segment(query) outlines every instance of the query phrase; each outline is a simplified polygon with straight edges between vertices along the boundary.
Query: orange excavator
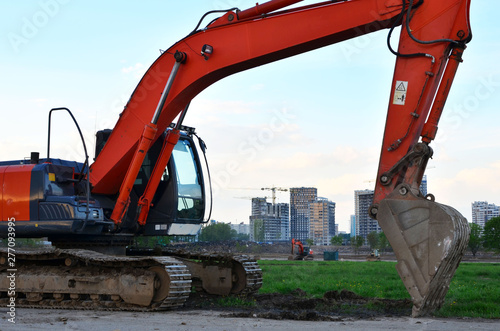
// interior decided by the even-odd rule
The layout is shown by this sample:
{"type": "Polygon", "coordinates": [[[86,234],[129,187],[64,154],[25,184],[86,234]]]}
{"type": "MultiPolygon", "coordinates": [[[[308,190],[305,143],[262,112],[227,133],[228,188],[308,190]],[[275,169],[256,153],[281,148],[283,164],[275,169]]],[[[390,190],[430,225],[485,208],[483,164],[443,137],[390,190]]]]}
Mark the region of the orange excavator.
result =
{"type": "Polygon", "coordinates": [[[195,234],[203,222],[210,200],[194,133],[182,126],[190,101],[205,88],[229,75],[379,30],[388,29],[388,50],[396,59],[373,203],[369,214],[378,220],[398,259],[397,269],[413,301],[413,316],[420,316],[439,308],[442,304],[452,277],[467,246],[469,231],[466,219],[452,208],[435,202],[432,196],[423,196],[419,188],[428,160],[433,154],[430,144],[437,134],[438,123],[464,50],[472,37],[469,21],[470,0],[335,0],[287,8],[301,0],[273,0],[245,10],[229,9],[203,27],[204,15],[192,32],[161,54],[141,79],[112,130],[98,132],[95,162],[78,162],[55,159],[50,156],[50,137],[46,159],[34,154],[30,161],[5,161],[0,166],[1,197],[0,210],[0,233],[8,245],[0,254],[0,304],[8,304],[13,297],[19,306],[90,307],[112,309],[162,309],[179,306],[185,301],[193,284],[206,291],[224,294],[256,291],[260,287],[261,273],[255,263],[243,257],[227,258],[190,255],[189,252],[159,256],[112,256],[109,252],[125,254],[127,246],[135,236],[195,234]],[[15,251],[15,238],[47,237],[58,248],[32,252],[15,251]],[[390,36],[398,25],[401,29],[398,48],[393,47],[390,36]],[[9,288],[8,276],[16,274],[15,298],[9,288]]]}
{"type": "Polygon", "coordinates": [[[288,259],[289,260],[313,260],[314,258],[313,252],[308,246],[304,246],[302,242],[300,240],[292,239],[292,245],[291,254],[288,259]]]}

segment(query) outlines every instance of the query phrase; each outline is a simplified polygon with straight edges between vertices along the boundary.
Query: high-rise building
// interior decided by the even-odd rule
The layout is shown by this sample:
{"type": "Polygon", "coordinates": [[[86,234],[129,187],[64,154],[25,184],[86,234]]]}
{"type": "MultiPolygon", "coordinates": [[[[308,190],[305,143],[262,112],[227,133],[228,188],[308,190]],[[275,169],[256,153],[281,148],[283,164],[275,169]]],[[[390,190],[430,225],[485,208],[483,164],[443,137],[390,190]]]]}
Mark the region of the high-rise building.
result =
{"type": "Polygon", "coordinates": [[[354,215],[350,215],[350,237],[352,237],[356,236],[356,216],[354,215]]]}
{"type": "Polygon", "coordinates": [[[290,188],[290,237],[302,241],[304,241],[309,238],[310,233],[309,220],[309,204],[317,199],[317,189],[310,187],[302,187],[298,188],[290,188]]]}
{"type": "Polygon", "coordinates": [[[250,217],[250,240],[261,242],[290,241],[289,230],[289,204],[285,203],[272,204],[267,202],[265,198],[252,198],[252,214],[250,217]]]}
{"type": "Polygon", "coordinates": [[[335,203],[325,198],[318,198],[316,200],[309,203],[309,239],[312,239],[315,245],[329,245],[331,239],[335,234],[335,203]]]}
{"type": "Polygon", "coordinates": [[[496,206],[495,204],[490,204],[486,201],[475,201],[472,205],[472,223],[478,224],[482,227],[484,227],[487,221],[492,218],[500,216],[500,206],[496,206]]]}
{"type": "Polygon", "coordinates": [[[420,191],[425,197],[427,194],[427,177],[428,176],[424,175],[421,182],[420,187],[420,191]]]}
{"type": "Polygon", "coordinates": [[[355,214],[356,232],[356,236],[361,236],[366,240],[368,234],[374,231],[377,232],[381,232],[381,229],[376,220],[370,218],[369,213],[369,209],[373,201],[374,194],[374,190],[355,190],[355,214]]]}

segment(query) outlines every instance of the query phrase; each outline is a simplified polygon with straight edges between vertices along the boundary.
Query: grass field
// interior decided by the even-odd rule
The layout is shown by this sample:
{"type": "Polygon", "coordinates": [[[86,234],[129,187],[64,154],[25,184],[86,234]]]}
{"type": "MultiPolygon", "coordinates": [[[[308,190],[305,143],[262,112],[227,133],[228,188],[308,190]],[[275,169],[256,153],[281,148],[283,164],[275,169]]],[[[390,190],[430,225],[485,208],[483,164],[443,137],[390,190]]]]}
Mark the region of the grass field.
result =
{"type": "MultiPolygon", "coordinates": [[[[303,290],[313,297],[322,297],[325,292],[329,291],[346,289],[364,297],[391,299],[406,299],[410,298],[395,268],[395,262],[300,261],[259,260],[259,264],[263,272],[263,286],[258,293],[278,293],[287,294],[298,288],[303,290]]],[[[456,272],[442,308],[434,315],[442,317],[467,317],[500,318],[500,263],[461,263],[456,272]]]]}

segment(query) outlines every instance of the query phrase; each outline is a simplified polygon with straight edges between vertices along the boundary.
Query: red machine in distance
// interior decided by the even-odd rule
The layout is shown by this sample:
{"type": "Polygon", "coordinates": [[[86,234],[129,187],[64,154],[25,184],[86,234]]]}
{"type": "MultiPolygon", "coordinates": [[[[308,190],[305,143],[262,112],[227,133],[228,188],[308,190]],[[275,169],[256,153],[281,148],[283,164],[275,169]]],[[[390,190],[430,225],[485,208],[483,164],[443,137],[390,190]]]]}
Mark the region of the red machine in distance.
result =
{"type": "Polygon", "coordinates": [[[312,260],[314,259],[313,252],[309,247],[303,245],[301,241],[293,239],[292,238],[292,243],[291,256],[287,259],[292,260],[312,260]],[[296,251],[295,247],[297,247],[296,251]]]}
{"type": "MultiPolygon", "coordinates": [[[[125,245],[135,236],[192,233],[204,222],[207,195],[192,133],[182,129],[182,122],[192,99],[204,89],[219,80],[232,74],[382,29],[389,29],[388,45],[396,60],[373,203],[369,212],[379,223],[395,251],[398,261],[397,269],[414,303],[413,316],[423,315],[441,306],[449,284],[467,245],[469,231],[467,221],[453,208],[439,204],[421,194],[419,188],[428,159],[433,155],[429,143],[435,138],[439,120],[464,50],[472,37],[469,21],[470,0],[334,0],[286,10],[279,10],[300,0],[273,0],[246,10],[231,9],[202,29],[198,26],[187,36],[166,50],[152,65],[138,84],[113,130],[99,133],[94,164],[32,158],[32,164],[21,164],[17,161],[3,162],[0,168],[0,180],[3,184],[0,231],[3,238],[7,237],[9,220],[15,220],[17,237],[47,237],[63,247],[107,248],[109,243],[125,245]],[[402,30],[397,51],[390,46],[391,32],[401,24],[402,30]]],[[[77,286],[36,290],[47,276],[24,268],[27,278],[19,290],[29,303],[44,302],[51,294],[57,302],[84,297],[95,303],[103,296],[113,297],[113,301],[159,309],[169,307],[164,300],[171,300],[173,271],[177,267],[185,269],[180,261],[144,259],[137,262],[145,278],[154,279],[155,286],[142,291],[149,294],[139,298],[132,293],[104,291],[83,281],[77,286]]],[[[205,288],[226,287],[231,293],[258,288],[259,277],[250,275],[244,264],[220,271],[185,262],[192,276],[205,284],[216,277],[216,282],[205,288]]],[[[103,266],[111,270],[102,278],[115,279],[114,274],[121,274],[126,260],[91,258],[89,252],[80,254],[62,250],[45,258],[67,261],[65,268],[53,267],[50,272],[57,284],[75,284],[59,273],[64,269],[66,274],[77,270],[83,275],[79,279],[90,277],[85,268],[71,269],[74,264],[92,261],[96,273],[103,266]]],[[[174,306],[182,304],[189,285],[185,285],[174,306]]],[[[23,258],[29,262],[34,258],[26,253],[23,258]]],[[[4,294],[5,284],[0,283],[0,292],[4,294]]]]}

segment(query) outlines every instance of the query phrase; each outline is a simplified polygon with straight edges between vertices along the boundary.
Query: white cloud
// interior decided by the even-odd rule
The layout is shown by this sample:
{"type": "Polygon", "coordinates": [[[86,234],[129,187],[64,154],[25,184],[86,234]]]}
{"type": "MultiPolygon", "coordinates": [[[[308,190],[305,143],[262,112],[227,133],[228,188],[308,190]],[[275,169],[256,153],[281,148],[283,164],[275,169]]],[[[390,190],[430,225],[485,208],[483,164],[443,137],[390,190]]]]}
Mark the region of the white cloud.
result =
{"type": "Polygon", "coordinates": [[[120,70],[125,74],[131,74],[134,79],[138,79],[142,77],[145,73],[147,69],[147,68],[144,64],[140,63],[136,63],[136,64],[131,66],[125,67],[124,67],[120,70]]]}

